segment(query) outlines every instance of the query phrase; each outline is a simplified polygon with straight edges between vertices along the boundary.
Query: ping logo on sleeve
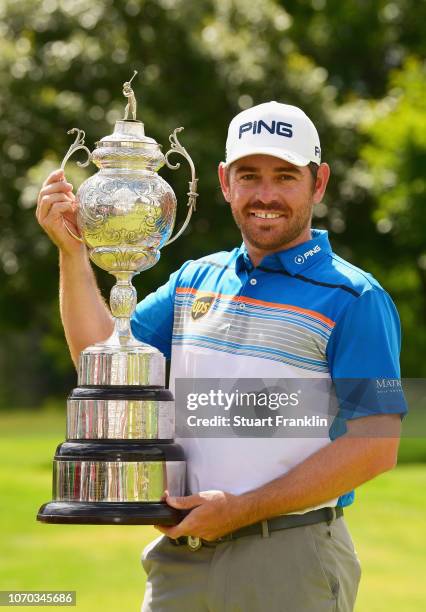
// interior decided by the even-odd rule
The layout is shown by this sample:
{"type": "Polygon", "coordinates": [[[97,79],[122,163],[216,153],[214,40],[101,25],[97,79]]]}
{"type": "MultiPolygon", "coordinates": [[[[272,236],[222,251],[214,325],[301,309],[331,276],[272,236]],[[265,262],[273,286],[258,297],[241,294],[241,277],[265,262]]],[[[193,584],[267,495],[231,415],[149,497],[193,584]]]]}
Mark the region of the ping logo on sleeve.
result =
{"type": "Polygon", "coordinates": [[[207,314],[214,300],[214,296],[203,296],[195,299],[191,309],[191,316],[193,320],[196,320],[207,314]]]}

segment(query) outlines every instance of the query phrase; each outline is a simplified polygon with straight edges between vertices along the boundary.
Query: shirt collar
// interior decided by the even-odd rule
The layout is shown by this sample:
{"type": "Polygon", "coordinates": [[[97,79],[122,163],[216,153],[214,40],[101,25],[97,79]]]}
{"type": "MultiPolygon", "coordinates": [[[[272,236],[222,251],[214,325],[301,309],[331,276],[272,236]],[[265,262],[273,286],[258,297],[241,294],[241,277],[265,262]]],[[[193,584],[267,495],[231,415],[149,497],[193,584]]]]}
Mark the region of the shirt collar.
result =
{"type": "MultiPolygon", "coordinates": [[[[328,232],[325,230],[311,229],[312,238],[307,241],[289,249],[285,249],[281,251],[265,256],[259,265],[262,267],[273,269],[283,269],[292,275],[299,274],[319,262],[325,256],[333,252],[328,237],[328,232]]],[[[236,269],[237,273],[244,269],[250,272],[254,268],[248,253],[244,242],[238,250],[236,261],[236,269]]]]}
{"type": "Polygon", "coordinates": [[[236,270],[237,274],[239,274],[244,271],[251,272],[254,268],[253,264],[249,256],[244,241],[238,250],[235,265],[236,270]]]}

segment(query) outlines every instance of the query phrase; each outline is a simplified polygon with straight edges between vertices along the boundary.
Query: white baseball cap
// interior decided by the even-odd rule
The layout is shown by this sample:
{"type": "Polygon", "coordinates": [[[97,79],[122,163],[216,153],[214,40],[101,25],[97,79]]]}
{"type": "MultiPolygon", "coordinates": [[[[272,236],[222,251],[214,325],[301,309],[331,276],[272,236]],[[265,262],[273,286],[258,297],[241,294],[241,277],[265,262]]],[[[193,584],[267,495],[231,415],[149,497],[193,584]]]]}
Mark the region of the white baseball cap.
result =
{"type": "Polygon", "coordinates": [[[321,151],[318,133],[313,123],[305,113],[297,107],[272,101],[246,109],[234,117],[229,126],[226,147],[226,158],[225,165],[228,166],[235,161],[252,154],[264,154],[278,157],[298,166],[305,166],[312,162],[321,164],[321,151]]]}

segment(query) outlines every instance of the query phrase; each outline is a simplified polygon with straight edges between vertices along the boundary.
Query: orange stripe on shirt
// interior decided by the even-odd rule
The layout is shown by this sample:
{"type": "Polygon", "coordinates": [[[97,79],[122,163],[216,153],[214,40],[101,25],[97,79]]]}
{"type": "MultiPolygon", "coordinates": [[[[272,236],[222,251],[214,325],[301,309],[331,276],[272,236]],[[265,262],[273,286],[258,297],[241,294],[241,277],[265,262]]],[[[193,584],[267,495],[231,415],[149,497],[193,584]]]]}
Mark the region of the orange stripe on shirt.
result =
{"type": "Polygon", "coordinates": [[[332,328],[335,326],[335,322],[329,318],[316,311],[302,308],[292,305],[269,302],[243,296],[235,296],[200,290],[189,287],[176,287],[176,293],[181,294],[198,294],[199,297],[206,296],[210,296],[222,298],[235,302],[242,302],[253,305],[256,305],[284,310],[289,310],[310,316],[322,321],[332,328]]]}

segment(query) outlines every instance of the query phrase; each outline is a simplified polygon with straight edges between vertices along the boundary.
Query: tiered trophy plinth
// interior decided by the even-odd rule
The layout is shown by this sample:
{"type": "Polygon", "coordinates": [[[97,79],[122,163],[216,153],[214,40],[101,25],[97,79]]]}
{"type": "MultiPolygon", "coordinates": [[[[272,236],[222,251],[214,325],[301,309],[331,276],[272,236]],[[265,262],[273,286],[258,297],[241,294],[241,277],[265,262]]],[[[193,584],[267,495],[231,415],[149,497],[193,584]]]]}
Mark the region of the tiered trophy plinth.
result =
{"type": "Polygon", "coordinates": [[[174,430],[174,404],[172,394],[159,382],[164,382],[164,356],[154,348],[143,344],[119,351],[95,346],[81,352],[78,385],[72,392],[67,400],[67,441],[58,446],[53,460],[53,500],[41,507],[37,517],[39,521],[51,523],[118,524],[153,524],[172,525],[179,522],[183,515],[163,501],[165,491],[177,496],[185,495],[185,460],[181,447],[173,442],[174,430]]]}

